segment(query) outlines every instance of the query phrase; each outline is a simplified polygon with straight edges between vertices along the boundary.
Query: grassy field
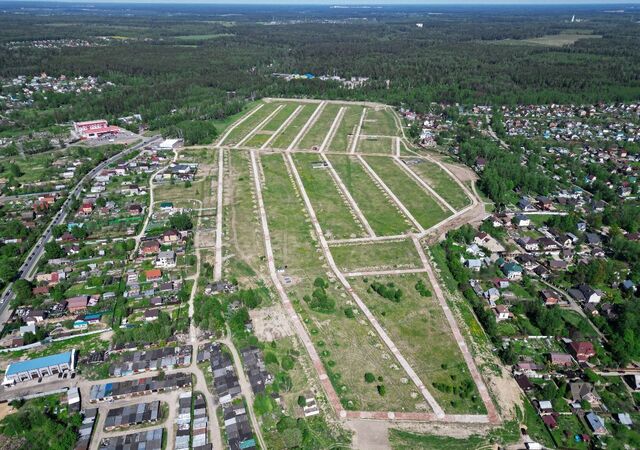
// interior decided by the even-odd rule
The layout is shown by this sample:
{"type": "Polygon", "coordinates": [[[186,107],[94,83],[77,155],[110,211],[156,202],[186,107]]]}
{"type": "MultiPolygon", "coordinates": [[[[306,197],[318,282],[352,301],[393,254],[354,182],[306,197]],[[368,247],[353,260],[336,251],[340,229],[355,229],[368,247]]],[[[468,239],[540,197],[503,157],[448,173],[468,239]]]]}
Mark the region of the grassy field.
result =
{"type": "Polygon", "coordinates": [[[322,143],[330,130],[332,124],[342,105],[334,104],[327,104],[315,123],[307,132],[300,142],[299,148],[304,149],[311,149],[315,147],[319,147],[322,143]]]}
{"type": "Polygon", "coordinates": [[[403,295],[400,301],[396,303],[384,298],[369,288],[373,278],[353,280],[352,286],[390,335],[394,342],[446,413],[487,413],[471,377],[439,302],[432,296],[423,297],[415,288],[417,282],[421,280],[430,289],[426,276],[412,275],[378,277],[374,280],[384,284],[393,283],[394,287],[402,290],[403,295]],[[455,388],[459,389],[466,384],[470,386],[468,392],[465,396],[454,393],[455,388]]]}
{"type": "Polygon", "coordinates": [[[184,182],[177,182],[174,184],[166,183],[161,185],[157,185],[154,189],[154,201],[157,205],[161,202],[168,201],[173,202],[174,206],[178,208],[196,208],[200,206],[192,200],[197,199],[203,201],[206,190],[211,182],[211,177],[204,177],[199,180],[193,181],[190,187],[186,187],[184,182]]]}
{"type": "Polygon", "coordinates": [[[417,388],[408,380],[405,372],[400,369],[393,357],[340,285],[334,284],[326,291],[336,302],[335,312],[327,314],[311,311],[301,296],[311,293],[313,287],[308,283],[307,287],[298,286],[292,299],[310,333],[327,371],[344,407],[351,410],[400,411],[430,410],[418,394],[417,388]],[[373,374],[377,379],[373,382],[367,382],[364,377],[367,372],[373,374]],[[386,395],[379,395],[377,385],[385,385],[386,395]],[[345,311],[350,311],[351,319],[345,311]]]}
{"type": "Polygon", "coordinates": [[[299,105],[293,102],[284,103],[284,107],[260,130],[266,132],[275,132],[289,117],[296,109],[299,105]]]}
{"type": "Polygon", "coordinates": [[[228,151],[229,168],[225,171],[226,189],[224,216],[224,234],[229,237],[230,242],[225,244],[225,252],[229,251],[229,255],[225,255],[224,273],[226,278],[253,279],[252,272],[258,272],[267,266],[259,259],[264,253],[263,238],[257,216],[254,211],[253,184],[250,174],[249,156],[247,152],[239,151],[228,151]]]}
{"type": "Polygon", "coordinates": [[[380,236],[401,234],[411,229],[410,225],[390,199],[386,195],[373,181],[355,158],[347,156],[331,155],[329,160],[359,207],[375,233],[380,236]]]}
{"type": "Polygon", "coordinates": [[[333,283],[327,290],[327,294],[336,301],[335,313],[322,313],[311,310],[302,298],[313,291],[312,280],[319,276],[326,277],[327,267],[313,241],[309,223],[302,214],[303,205],[287,172],[282,155],[262,155],[261,159],[265,180],[263,194],[276,264],[279,268],[287,266],[286,273],[295,279],[294,284],[287,286],[287,292],[309,331],[334,385],[345,407],[352,409],[385,410],[390,408],[400,410],[415,410],[416,401],[411,396],[417,392],[414,387],[401,381],[406,375],[391,363],[391,355],[386,353],[382,343],[366,321],[347,317],[343,311],[355,308],[341,287],[333,283]],[[376,383],[367,383],[364,379],[364,372],[370,372],[382,377],[387,390],[385,396],[378,395],[376,383]]]}
{"type": "MultiPolygon", "coordinates": [[[[278,103],[272,102],[274,103],[263,103],[263,106],[245,121],[236,127],[222,144],[229,145],[233,145],[238,143],[244,138],[258,125],[278,107],[278,103]]],[[[249,114],[253,110],[247,110],[245,114],[249,114]]]]}
{"type": "Polygon", "coordinates": [[[437,202],[399,167],[395,164],[391,158],[381,157],[366,157],[366,161],[421,225],[423,228],[427,229],[448,217],[449,213],[443,209],[437,202]]]}
{"type": "Polygon", "coordinates": [[[382,108],[378,109],[372,108],[367,108],[367,110],[361,133],[367,135],[395,136],[400,134],[393,116],[393,112],[388,108],[382,108]]]}
{"type": "Polygon", "coordinates": [[[304,207],[287,172],[283,156],[279,154],[261,156],[261,160],[265,181],[263,189],[263,195],[276,265],[280,267],[288,266],[288,271],[293,272],[304,277],[311,267],[317,271],[319,254],[313,243],[310,225],[305,220],[303,215],[304,207]]]}
{"type": "Polygon", "coordinates": [[[410,168],[429,184],[440,195],[454,208],[458,210],[462,209],[470,204],[470,201],[462,189],[445,171],[436,164],[423,159],[421,163],[413,165],[410,168]]]}
{"type": "Polygon", "coordinates": [[[318,104],[305,104],[296,117],[272,142],[271,146],[275,148],[286,148],[291,144],[318,107],[318,104]]]}
{"type": "Polygon", "coordinates": [[[580,40],[585,39],[598,39],[603,37],[599,35],[594,35],[562,33],[563,34],[551,35],[547,35],[537,38],[526,39],[522,42],[546,46],[557,47],[561,47],[574,44],[580,40]]]}
{"type": "Polygon", "coordinates": [[[357,148],[356,152],[369,153],[392,154],[395,150],[395,139],[391,137],[362,137],[361,135],[357,148]]]}
{"type": "Polygon", "coordinates": [[[599,39],[603,37],[601,35],[589,34],[591,30],[588,29],[589,33],[582,33],[574,31],[569,31],[551,35],[545,35],[540,37],[524,39],[506,39],[493,41],[493,43],[508,45],[531,45],[553,47],[559,47],[570,46],[583,39],[599,39]]]}
{"type": "Polygon", "coordinates": [[[249,140],[245,142],[244,146],[255,148],[260,148],[273,134],[291,114],[295,111],[297,104],[293,103],[287,103],[259,130],[249,140]]]}
{"type": "Polygon", "coordinates": [[[339,125],[335,135],[328,147],[330,151],[344,152],[348,151],[351,140],[351,135],[355,133],[357,127],[360,119],[363,107],[356,105],[348,107],[345,111],[343,118],[339,125]]]}
{"type": "Polygon", "coordinates": [[[348,272],[377,269],[416,268],[421,266],[421,262],[414,243],[410,240],[401,240],[401,241],[366,243],[368,244],[359,244],[339,245],[331,247],[331,252],[336,263],[341,270],[348,272]]]}
{"type": "Polygon", "coordinates": [[[487,446],[488,440],[481,436],[475,435],[463,439],[444,436],[421,434],[395,429],[391,429],[389,433],[389,438],[392,449],[397,450],[476,450],[487,446]]]}
{"type": "Polygon", "coordinates": [[[318,156],[311,154],[296,154],[293,158],[298,171],[324,233],[329,238],[343,238],[363,236],[364,232],[362,227],[355,218],[351,210],[342,197],[330,174],[327,169],[314,169],[311,165],[319,160],[318,156]]]}

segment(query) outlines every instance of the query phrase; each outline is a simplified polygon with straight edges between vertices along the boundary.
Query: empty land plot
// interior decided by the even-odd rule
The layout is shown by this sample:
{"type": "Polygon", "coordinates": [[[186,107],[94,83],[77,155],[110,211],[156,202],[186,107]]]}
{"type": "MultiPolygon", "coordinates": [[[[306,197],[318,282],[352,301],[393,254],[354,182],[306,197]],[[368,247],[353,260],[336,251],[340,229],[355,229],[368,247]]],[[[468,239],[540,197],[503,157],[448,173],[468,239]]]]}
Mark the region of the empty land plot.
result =
{"type": "Polygon", "coordinates": [[[357,148],[357,152],[364,153],[392,154],[395,149],[395,138],[384,136],[361,136],[357,148]]]}
{"type": "Polygon", "coordinates": [[[361,278],[352,282],[353,287],[391,337],[403,355],[411,365],[425,385],[447,413],[487,413],[452,332],[439,303],[431,294],[427,276],[411,275],[377,277],[373,280],[370,276],[366,282],[361,278]],[[371,286],[375,282],[403,291],[399,302],[388,300],[377,293],[371,286]],[[423,281],[425,297],[415,288],[418,281],[423,281]]]}
{"type": "Polygon", "coordinates": [[[395,163],[391,157],[367,157],[366,161],[371,167],[404,205],[425,230],[446,219],[450,214],[442,208],[434,199],[407,174],[399,167],[395,163]]]}
{"type": "Polygon", "coordinates": [[[271,143],[271,147],[276,148],[281,148],[286,149],[294,140],[301,130],[311,117],[320,104],[312,103],[314,104],[305,104],[298,114],[289,124],[271,143]]]}
{"type": "Polygon", "coordinates": [[[179,183],[174,184],[166,183],[160,185],[156,185],[154,189],[154,201],[157,206],[160,202],[169,201],[173,203],[176,208],[197,208],[201,207],[194,200],[204,201],[207,190],[209,187],[214,177],[208,176],[193,182],[189,185],[185,183],[179,183]]]}
{"type": "Polygon", "coordinates": [[[377,186],[361,165],[356,158],[345,155],[332,155],[328,158],[347,189],[352,196],[375,233],[379,236],[403,234],[411,229],[411,225],[393,202],[386,195],[382,189],[377,186]]]}
{"type": "Polygon", "coordinates": [[[397,136],[399,131],[391,109],[387,108],[368,108],[364,120],[361,133],[365,135],[393,136],[397,136]]]}
{"type": "MultiPolygon", "coordinates": [[[[234,145],[241,141],[270,114],[279,106],[279,103],[271,102],[273,103],[263,103],[263,106],[235,128],[230,133],[223,143],[223,145],[234,145]]],[[[251,110],[246,113],[249,114],[251,110]]]]}
{"type": "Polygon", "coordinates": [[[230,255],[226,255],[227,259],[224,264],[224,271],[228,278],[252,277],[257,272],[266,265],[259,260],[264,253],[263,237],[254,207],[253,186],[250,171],[248,153],[243,151],[229,151],[228,155],[229,167],[225,176],[225,181],[229,179],[229,184],[226,188],[224,217],[225,225],[225,236],[229,236],[230,241],[229,246],[230,255]]]}
{"type": "Polygon", "coordinates": [[[349,409],[414,411],[418,409],[427,409],[413,384],[408,381],[406,375],[397,365],[395,360],[365,319],[358,314],[357,307],[337,283],[331,284],[326,292],[336,303],[334,312],[326,313],[311,310],[302,298],[314,290],[311,280],[326,275],[327,268],[321,254],[315,249],[310,232],[310,225],[304,218],[302,211],[304,207],[287,172],[282,155],[261,155],[261,160],[265,180],[263,194],[276,265],[280,267],[287,265],[286,272],[305,281],[287,287],[288,294],[307,328],[344,407],[349,409]],[[381,382],[367,383],[363,377],[367,371],[383,378],[381,382]],[[381,396],[377,389],[378,384],[385,384],[386,396],[381,396]],[[351,319],[344,313],[348,309],[355,314],[351,319]]]}
{"type": "Polygon", "coordinates": [[[257,131],[255,135],[243,144],[247,147],[259,148],[264,144],[291,115],[295,110],[299,104],[293,103],[286,103],[284,107],[282,108],[273,116],[271,120],[264,125],[261,129],[257,131]]]}
{"type": "Polygon", "coordinates": [[[276,266],[281,267],[287,266],[287,271],[300,276],[312,277],[306,273],[311,269],[316,274],[321,264],[320,255],[314,245],[310,228],[310,224],[304,215],[304,206],[296,191],[292,181],[288,174],[282,154],[274,154],[270,155],[261,155],[260,159],[263,168],[264,180],[263,196],[276,266]]]}
{"type": "Polygon", "coordinates": [[[346,152],[348,151],[352,136],[355,133],[361,117],[363,107],[358,105],[351,105],[346,107],[344,115],[332,140],[328,146],[328,150],[338,152],[346,152]]]}
{"type": "Polygon", "coordinates": [[[410,168],[424,180],[455,209],[462,209],[470,204],[470,200],[458,183],[454,180],[438,165],[427,160],[420,160],[419,163],[411,165],[410,168]]]}
{"type": "Polygon", "coordinates": [[[547,35],[540,37],[521,40],[506,40],[507,43],[521,43],[554,47],[560,47],[572,45],[583,39],[598,39],[603,37],[601,35],[570,33],[561,33],[554,35],[547,35]]]}
{"type": "Polygon", "coordinates": [[[309,280],[306,290],[297,289],[298,295],[292,299],[310,333],[315,346],[344,408],[351,410],[386,411],[429,411],[429,407],[392,354],[381,341],[357,306],[338,283],[332,284],[326,291],[329,296],[335,300],[335,310],[330,313],[323,313],[311,310],[306,302],[300,298],[304,295],[310,295],[314,288],[309,280]],[[376,378],[372,381],[366,381],[364,376],[368,373],[376,378]],[[377,386],[384,386],[384,395],[379,394],[377,386]]]}
{"type": "Polygon", "coordinates": [[[344,105],[334,104],[327,104],[315,123],[309,129],[300,142],[301,143],[297,146],[302,149],[312,149],[315,147],[320,147],[330,130],[333,123],[340,109],[344,105]]]}
{"type": "Polygon", "coordinates": [[[316,154],[296,154],[293,159],[315,212],[324,234],[329,238],[343,238],[364,236],[362,225],[358,222],[350,208],[342,197],[327,168],[313,168],[314,163],[322,162],[316,154]]]}
{"type": "Polygon", "coordinates": [[[412,240],[407,239],[398,241],[365,243],[359,244],[342,244],[330,247],[330,250],[335,262],[342,272],[358,272],[368,270],[402,269],[411,268],[418,268],[423,266],[416,248],[412,240]]]}

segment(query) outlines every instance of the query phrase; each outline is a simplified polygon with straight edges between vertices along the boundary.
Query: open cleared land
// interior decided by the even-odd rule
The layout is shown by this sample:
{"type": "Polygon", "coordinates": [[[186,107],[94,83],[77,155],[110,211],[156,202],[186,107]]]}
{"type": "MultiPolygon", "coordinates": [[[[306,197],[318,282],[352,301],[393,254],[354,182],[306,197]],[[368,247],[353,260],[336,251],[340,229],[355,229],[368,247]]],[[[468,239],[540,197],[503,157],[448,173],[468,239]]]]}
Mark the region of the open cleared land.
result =
{"type": "Polygon", "coordinates": [[[440,167],[436,164],[424,159],[419,163],[411,165],[410,169],[421,177],[425,181],[456,210],[462,209],[470,204],[470,200],[460,186],[440,167]]]}
{"type": "Polygon", "coordinates": [[[367,321],[357,317],[348,318],[344,310],[349,309],[356,312],[356,307],[348,298],[345,292],[332,283],[326,293],[337,302],[333,312],[320,312],[312,310],[302,298],[314,290],[311,280],[327,275],[324,263],[311,238],[310,226],[301,214],[303,206],[288,175],[282,155],[266,155],[261,157],[265,181],[263,193],[276,264],[279,268],[286,266],[285,273],[304,281],[292,286],[288,291],[310,334],[345,408],[372,410],[411,410],[427,408],[417,402],[418,394],[413,385],[405,379],[406,375],[394,362],[393,356],[387,353],[384,345],[374,333],[367,321]],[[367,383],[363,377],[367,371],[381,377],[387,391],[384,397],[377,393],[377,383],[367,383]]]}
{"type": "Polygon", "coordinates": [[[339,152],[344,152],[348,151],[352,135],[355,133],[361,117],[363,107],[356,105],[350,106],[345,110],[344,115],[337,129],[334,137],[328,147],[329,150],[339,152]]]}
{"type": "Polygon", "coordinates": [[[335,155],[331,155],[329,159],[333,167],[363,213],[368,222],[378,236],[401,234],[410,230],[411,225],[397,208],[393,201],[387,197],[384,191],[377,186],[355,157],[335,155]]]}
{"type": "Polygon", "coordinates": [[[304,277],[309,268],[317,269],[320,255],[314,246],[309,226],[303,215],[303,208],[288,174],[283,156],[279,154],[265,155],[260,157],[264,178],[263,195],[272,242],[276,266],[281,267],[287,266],[289,270],[304,277]]]}
{"type": "Polygon", "coordinates": [[[508,39],[497,41],[497,43],[511,45],[523,44],[556,47],[560,47],[572,45],[583,39],[598,39],[603,37],[600,35],[590,34],[570,32],[551,35],[547,35],[539,37],[519,40],[513,39],[508,39]]]}
{"type": "Polygon", "coordinates": [[[369,153],[392,154],[395,150],[395,138],[384,136],[361,136],[357,148],[357,152],[369,153]]]}
{"type": "Polygon", "coordinates": [[[381,157],[366,157],[366,161],[384,182],[393,192],[420,224],[423,228],[427,229],[435,225],[445,219],[449,215],[435,200],[400,168],[394,162],[391,158],[381,157]]]}
{"type": "Polygon", "coordinates": [[[333,104],[327,104],[326,106],[312,127],[310,127],[298,146],[301,149],[312,149],[315,147],[320,147],[328,133],[339,111],[345,105],[333,104]]]}
{"type": "Polygon", "coordinates": [[[362,227],[357,221],[347,203],[342,197],[329,172],[326,168],[314,168],[312,164],[320,162],[318,156],[311,154],[297,154],[293,159],[312,204],[324,233],[328,238],[344,238],[362,236],[363,232],[362,227]]]}
{"type": "Polygon", "coordinates": [[[258,130],[254,136],[243,144],[248,147],[258,148],[262,146],[291,115],[296,109],[297,105],[293,103],[288,103],[282,108],[259,130],[258,130]]]}
{"type": "Polygon", "coordinates": [[[244,138],[256,127],[272,113],[279,105],[278,103],[273,102],[269,103],[261,103],[262,106],[256,106],[257,110],[255,108],[250,111],[255,111],[252,115],[251,112],[244,116],[247,119],[238,124],[230,133],[224,142],[225,145],[231,145],[239,143],[244,138]]]}
{"type": "Polygon", "coordinates": [[[263,238],[254,208],[252,185],[248,156],[247,152],[228,151],[229,167],[225,175],[225,180],[229,179],[230,189],[226,188],[224,217],[225,223],[225,234],[230,240],[228,251],[224,265],[225,275],[241,279],[245,277],[253,277],[262,265],[260,259],[263,254],[263,238]]]}
{"type": "Polygon", "coordinates": [[[388,108],[367,108],[364,122],[362,128],[362,134],[367,135],[392,136],[397,136],[399,132],[397,125],[393,116],[393,111],[388,108]]]}
{"type": "Polygon", "coordinates": [[[395,276],[368,278],[366,282],[362,278],[354,281],[352,285],[390,335],[395,343],[444,410],[448,413],[486,412],[472,380],[467,367],[455,341],[451,330],[438,301],[431,294],[427,276],[414,275],[395,276]],[[377,293],[370,287],[374,281],[402,291],[403,295],[398,302],[390,301],[377,293]],[[420,279],[429,292],[424,292],[427,296],[421,295],[415,287],[420,279]]]}
{"type": "Polygon", "coordinates": [[[272,142],[270,146],[274,148],[280,148],[287,149],[311,117],[320,104],[304,104],[303,108],[299,112],[298,114],[291,122],[272,142]]]}
{"type": "Polygon", "coordinates": [[[380,242],[361,244],[344,244],[331,247],[331,252],[338,267],[345,272],[350,272],[366,270],[372,270],[410,268],[414,268],[421,267],[421,262],[413,241],[408,239],[399,241],[385,242],[380,242]]]}

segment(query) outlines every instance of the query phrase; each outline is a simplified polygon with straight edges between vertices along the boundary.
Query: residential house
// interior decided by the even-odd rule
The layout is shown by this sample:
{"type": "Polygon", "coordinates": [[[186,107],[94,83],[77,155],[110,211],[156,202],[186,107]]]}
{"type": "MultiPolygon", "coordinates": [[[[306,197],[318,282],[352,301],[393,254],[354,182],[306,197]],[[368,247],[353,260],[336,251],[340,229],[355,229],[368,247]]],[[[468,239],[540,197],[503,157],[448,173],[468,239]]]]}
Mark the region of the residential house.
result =
{"type": "Polygon", "coordinates": [[[149,270],[145,271],[145,276],[147,281],[156,281],[161,279],[162,275],[162,273],[160,269],[151,269],[153,270],[149,270]]]}
{"type": "Polygon", "coordinates": [[[529,218],[523,214],[519,213],[515,215],[513,219],[513,223],[518,227],[528,227],[532,224],[529,218]]]}
{"type": "Polygon", "coordinates": [[[87,295],[82,295],[67,299],[67,308],[69,312],[73,312],[82,311],[86,309],[88,304],[89,296],[87,295]]]}
{"type": "Polygon", "coordinates": [[[583,283],[573,288],[568,291],[571,296],[576,300],[583,303],[598,303],[601,301],[602,295],[597,291],[590,286],[583,283]]]}
{"type": "Polygon", "coordinates": [[[603,435],[607,434],[607,430],[604,424],[604,420],[594,412],[590,412],[585,415],[585,418],[587,421],[594,434],[599,435],[603,435]]]}
{"type": "Polygon", "coordinates": [[[143,255],[149,255],[158,253],[160,250],[160,245],[158,241],[156,240],[147,240],[149,241],[144,241],[141,246],[141,251],[143,255]]]}
{"type": "Polygon", "coordinates": [[[580,381],[570,382],[570,390],[573,402],[576,403],[580,403],[584,401],[588,402],[592,407],[598,406],[600,404],[601,400],[597,394],[594,387],[591,383],[580,381]]]}
{"type": "Polygon", "coordinates": [[[172,230],[167,230],[163,233],[162,238],[163,243],[168,244],[174,243],[179,241],[180,239],[179,233],[175,230],[171,229],[172,230]]]}
{"type": "Polygon", "coordinates": [[[558,294],[557,295],[555,291],[547,289],[548,290],[542,290],[540,293],[542,299],[545,303],[545,306],[551,306],[555,305],[559,302],[560,298],[558,294]]]}
{"type": "Polygon", "coordinates": [[[595,349],[592,343],[587,341],[572,341],[569,345],[569,349],[570,351],[578,362],[583,363],[587,362],[590,358],[596,355],[595,349]]]}
{"type": "Polygon", "coordinates": [[[521,279],[523,270],[521,266],[514,262],[508,262],[501,267],[502,271],[508,279],[512,281],[521,279]]]}
{"type": "Polygon", "coordinates": [[[176,255],[174,251],[161,251],[158,255],[155,262],[155,266],[159,268],[174,268],[176,265],[176,255]]]}
{"type": "Polygon", "coordinates": [[[495,307],[496,321],[510,320],[513,316],[513,315],[509,310],[509,308],[505,305],[498,305],[495,307]]]}
{"type": "Polygon", "coordinates": [[[569,354],[561,353],[550,353],[549,357],[550,363],[552,366],[569,367],[574,364],[573,358],[569,354]]]}

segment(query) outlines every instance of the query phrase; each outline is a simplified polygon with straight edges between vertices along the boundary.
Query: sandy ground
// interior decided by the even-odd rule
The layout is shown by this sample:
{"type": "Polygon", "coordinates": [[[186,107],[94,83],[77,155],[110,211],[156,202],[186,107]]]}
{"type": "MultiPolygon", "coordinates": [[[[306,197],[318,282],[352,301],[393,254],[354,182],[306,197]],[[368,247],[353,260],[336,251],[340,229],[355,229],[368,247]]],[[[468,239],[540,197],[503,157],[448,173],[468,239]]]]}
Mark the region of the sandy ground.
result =
{"type": "Polygon", "coordinates": [[[0,420],[4,419],[7,416],[15,412],[15,409],[12,407],[7,403],[0,403],[0,420]]]}
{"type": "Polygon", "coordinates": [[[250,310],[249,313],[254,327],[254,331],[259,340],[270,342],[285,337],[293,335],[293,331],[290,326],[290,324],[284,310],[280,304],[277,304],[269,307],[250,310]]]}

